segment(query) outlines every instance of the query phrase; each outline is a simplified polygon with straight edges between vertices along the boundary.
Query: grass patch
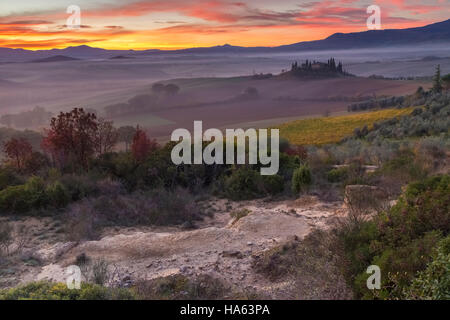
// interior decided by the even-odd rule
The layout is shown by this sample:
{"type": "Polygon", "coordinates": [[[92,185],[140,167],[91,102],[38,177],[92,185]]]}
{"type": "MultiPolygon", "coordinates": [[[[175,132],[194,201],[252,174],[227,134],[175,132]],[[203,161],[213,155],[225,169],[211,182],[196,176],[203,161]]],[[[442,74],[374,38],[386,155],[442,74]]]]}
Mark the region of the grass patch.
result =
{"type": "Polygon", "coordinates": [[[251,213],[251,211],[247,209],[241,209],[243,210],[234,211],[230,213],[230,216],[234,219],[232,223],[232,225],[233,225],[239,221],[242,218],[246,216],[251,213]]]}
{"type": "Polygon", "coordinates": [[[80,290],[72,290],[68,289],[66,284],[62,283],[40,282],[34,282],[11,289],[5,290],[0,290],[0,300],[135,300],[136,296],[131,290],[115,288],[106,288],[96,284],[82,283],[80,290]]]}
{"type": "Polygon", "coordinates": [[[344,138],[352,134],[356,128],[360,128],[366,125],[370,128],[375,122],[387,119],[410,114],[414,108],[406,108],[402,109],[387,109],[371,112],[348,115],[343,116],[305,119],[298,120],[286,123],[279,126],[280,132],[280,136],[287,139],[291,143],[299,145],[320,145],[339,142],[344,138]]]}

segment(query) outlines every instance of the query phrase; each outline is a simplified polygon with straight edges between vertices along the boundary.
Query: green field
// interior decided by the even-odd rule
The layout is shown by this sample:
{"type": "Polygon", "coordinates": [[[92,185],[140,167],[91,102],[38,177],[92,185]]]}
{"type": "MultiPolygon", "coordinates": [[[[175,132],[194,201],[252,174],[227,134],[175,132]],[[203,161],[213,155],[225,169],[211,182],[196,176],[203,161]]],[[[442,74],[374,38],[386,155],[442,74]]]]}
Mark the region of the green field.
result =
{"type": "Polygon", "coordinates": [[[282,124],[277,127],[280,129],[280,136],[287,139],[291,143],[299,145],[320,145],[339,142],[344,138],[352,134],[356,128],[360,128],[366,125],[370,128],[375,122],[404,115],[411,113],[414,108],[406,108],[402,109],[386,109],[377,111],[347,115],[343,116],[315,118],[298,120],[282,124]]]}

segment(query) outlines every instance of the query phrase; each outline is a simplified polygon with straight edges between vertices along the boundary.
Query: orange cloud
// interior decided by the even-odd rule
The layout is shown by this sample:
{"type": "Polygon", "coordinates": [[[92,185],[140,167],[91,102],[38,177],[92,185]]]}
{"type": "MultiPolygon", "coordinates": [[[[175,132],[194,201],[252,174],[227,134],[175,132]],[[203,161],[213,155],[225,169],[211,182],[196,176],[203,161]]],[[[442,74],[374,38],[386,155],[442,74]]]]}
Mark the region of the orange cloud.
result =
{"type": "MultiPolygon", "coordinates": [[[[367,9],[356,0],[313,1],[278,10],[265,8],[263,4],[257,8],[252,0],[212,0],[202,1],[194,0],[148,1],[141,0],[130,3],[120,4],[110,7],[101,6],[95,9],[82,10],[83,29],[69,30],[65,28],[66,11],[41,12],[35,15],[29,14],[0,18],[0,46],[32,48],[59,48],[77,44],[88,44],[113,49],[181,48],[200,46],[210,46],[226,43],[244,46],[273,46],[323,38],[337,32],[354,32],[366,30],[367,9]],[[166,22],[156,21],[147,24],[138,18],[158,14],[164,14],[166,22]],[[176,18],[172,20],[165,17],[176,14],[176,18]],[[142,25],[137,25],[137,21],[142,21],[142,25]]],[[[430,14],[443,11],[443,21],[447,16],[440,5],[408,0],[379,0],[374,2],[382,7],[382,28],[404,28],[424,25],[436,20],[436,15],[431,18],[430,14]]]]}

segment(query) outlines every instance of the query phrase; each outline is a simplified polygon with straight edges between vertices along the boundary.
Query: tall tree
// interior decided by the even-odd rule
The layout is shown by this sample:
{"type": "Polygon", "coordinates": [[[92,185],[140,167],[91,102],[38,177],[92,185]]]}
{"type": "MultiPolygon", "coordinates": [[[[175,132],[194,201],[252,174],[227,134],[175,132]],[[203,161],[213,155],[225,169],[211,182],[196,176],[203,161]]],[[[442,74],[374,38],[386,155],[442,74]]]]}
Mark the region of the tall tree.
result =
{"type": "Polygon", "coordinates": [[[97,154],[101,155],[112,151],[113,148],[116,144],[118,140],[118,131],[113,125],[113,121],[107,121],[101,117],[98,121],[98,126],[95,139],[95,146],[97,154]]]}
{"type": "Polygon", "coordinates": [[[93,156],[95,149],[95,144],[98,127],[98,123],[95,114],[91,113],[87,113],[81,108],[76,108],[69,112],[61,112],[58,116],[51,119],[50,128],[46,133],[47,134],[43,141],[42,146],[46,151],[50,152],[56,161],[60,162],[61,166],[67,165],[67,161],[75,161],[71,165],[80,164],[84,169],[88,169],[88,159],[93,156]]]}
{"type": "Polygon", "coordinates": [[[136,132],[133,138],[133,142],[131,148],[132,153],[134,158],[137,162],[140,162],[146,159],[147,156],[158,147],[158,145],[155,140],[150,140],[147,136],[145,132],[138,127],[137,126],[136,131],[136,132]]]}
{"type": "Polygon", "coordinates": [[[12,138],[4,143],[3,150],[7,157],[14,165],[18,170],[23,170],[27,161],[32,156],[33,152],[31,144],[27,140],[23,138],[12,138]]]}
{"type": "Polygon", "coordinates": [[[438,93],[442,92],[443,87],[442,86],[442,81],[441,76],[440,65],[437,65],[435,75],[433,79],[433,91],[434,91],[438,93]]]}
{"type": "Polygon", "coordinates": [[[118,128],[118,141],[121,142],[125,143],[125,148],[127,153],[128,151],[129,145],[132,143],[133,139],[134,136],[136,132],[136,128],[135,128],[131,126],[123,126],[118,128]]]}

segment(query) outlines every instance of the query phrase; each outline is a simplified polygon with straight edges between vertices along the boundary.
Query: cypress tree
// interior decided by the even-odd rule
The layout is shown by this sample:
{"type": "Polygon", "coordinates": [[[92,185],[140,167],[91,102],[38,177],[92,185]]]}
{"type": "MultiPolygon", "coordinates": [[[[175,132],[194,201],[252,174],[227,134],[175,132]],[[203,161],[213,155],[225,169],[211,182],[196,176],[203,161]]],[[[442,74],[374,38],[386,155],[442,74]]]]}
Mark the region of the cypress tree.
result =
{"type": "Polygon", "coordinates": [[[434,91],[438,93],[442,92],[443,87],[442,86],[441,74],[440,69],[440,65],[437,65],[436,70],[436,72],[433,81],[433,91],[434,91]]]}

